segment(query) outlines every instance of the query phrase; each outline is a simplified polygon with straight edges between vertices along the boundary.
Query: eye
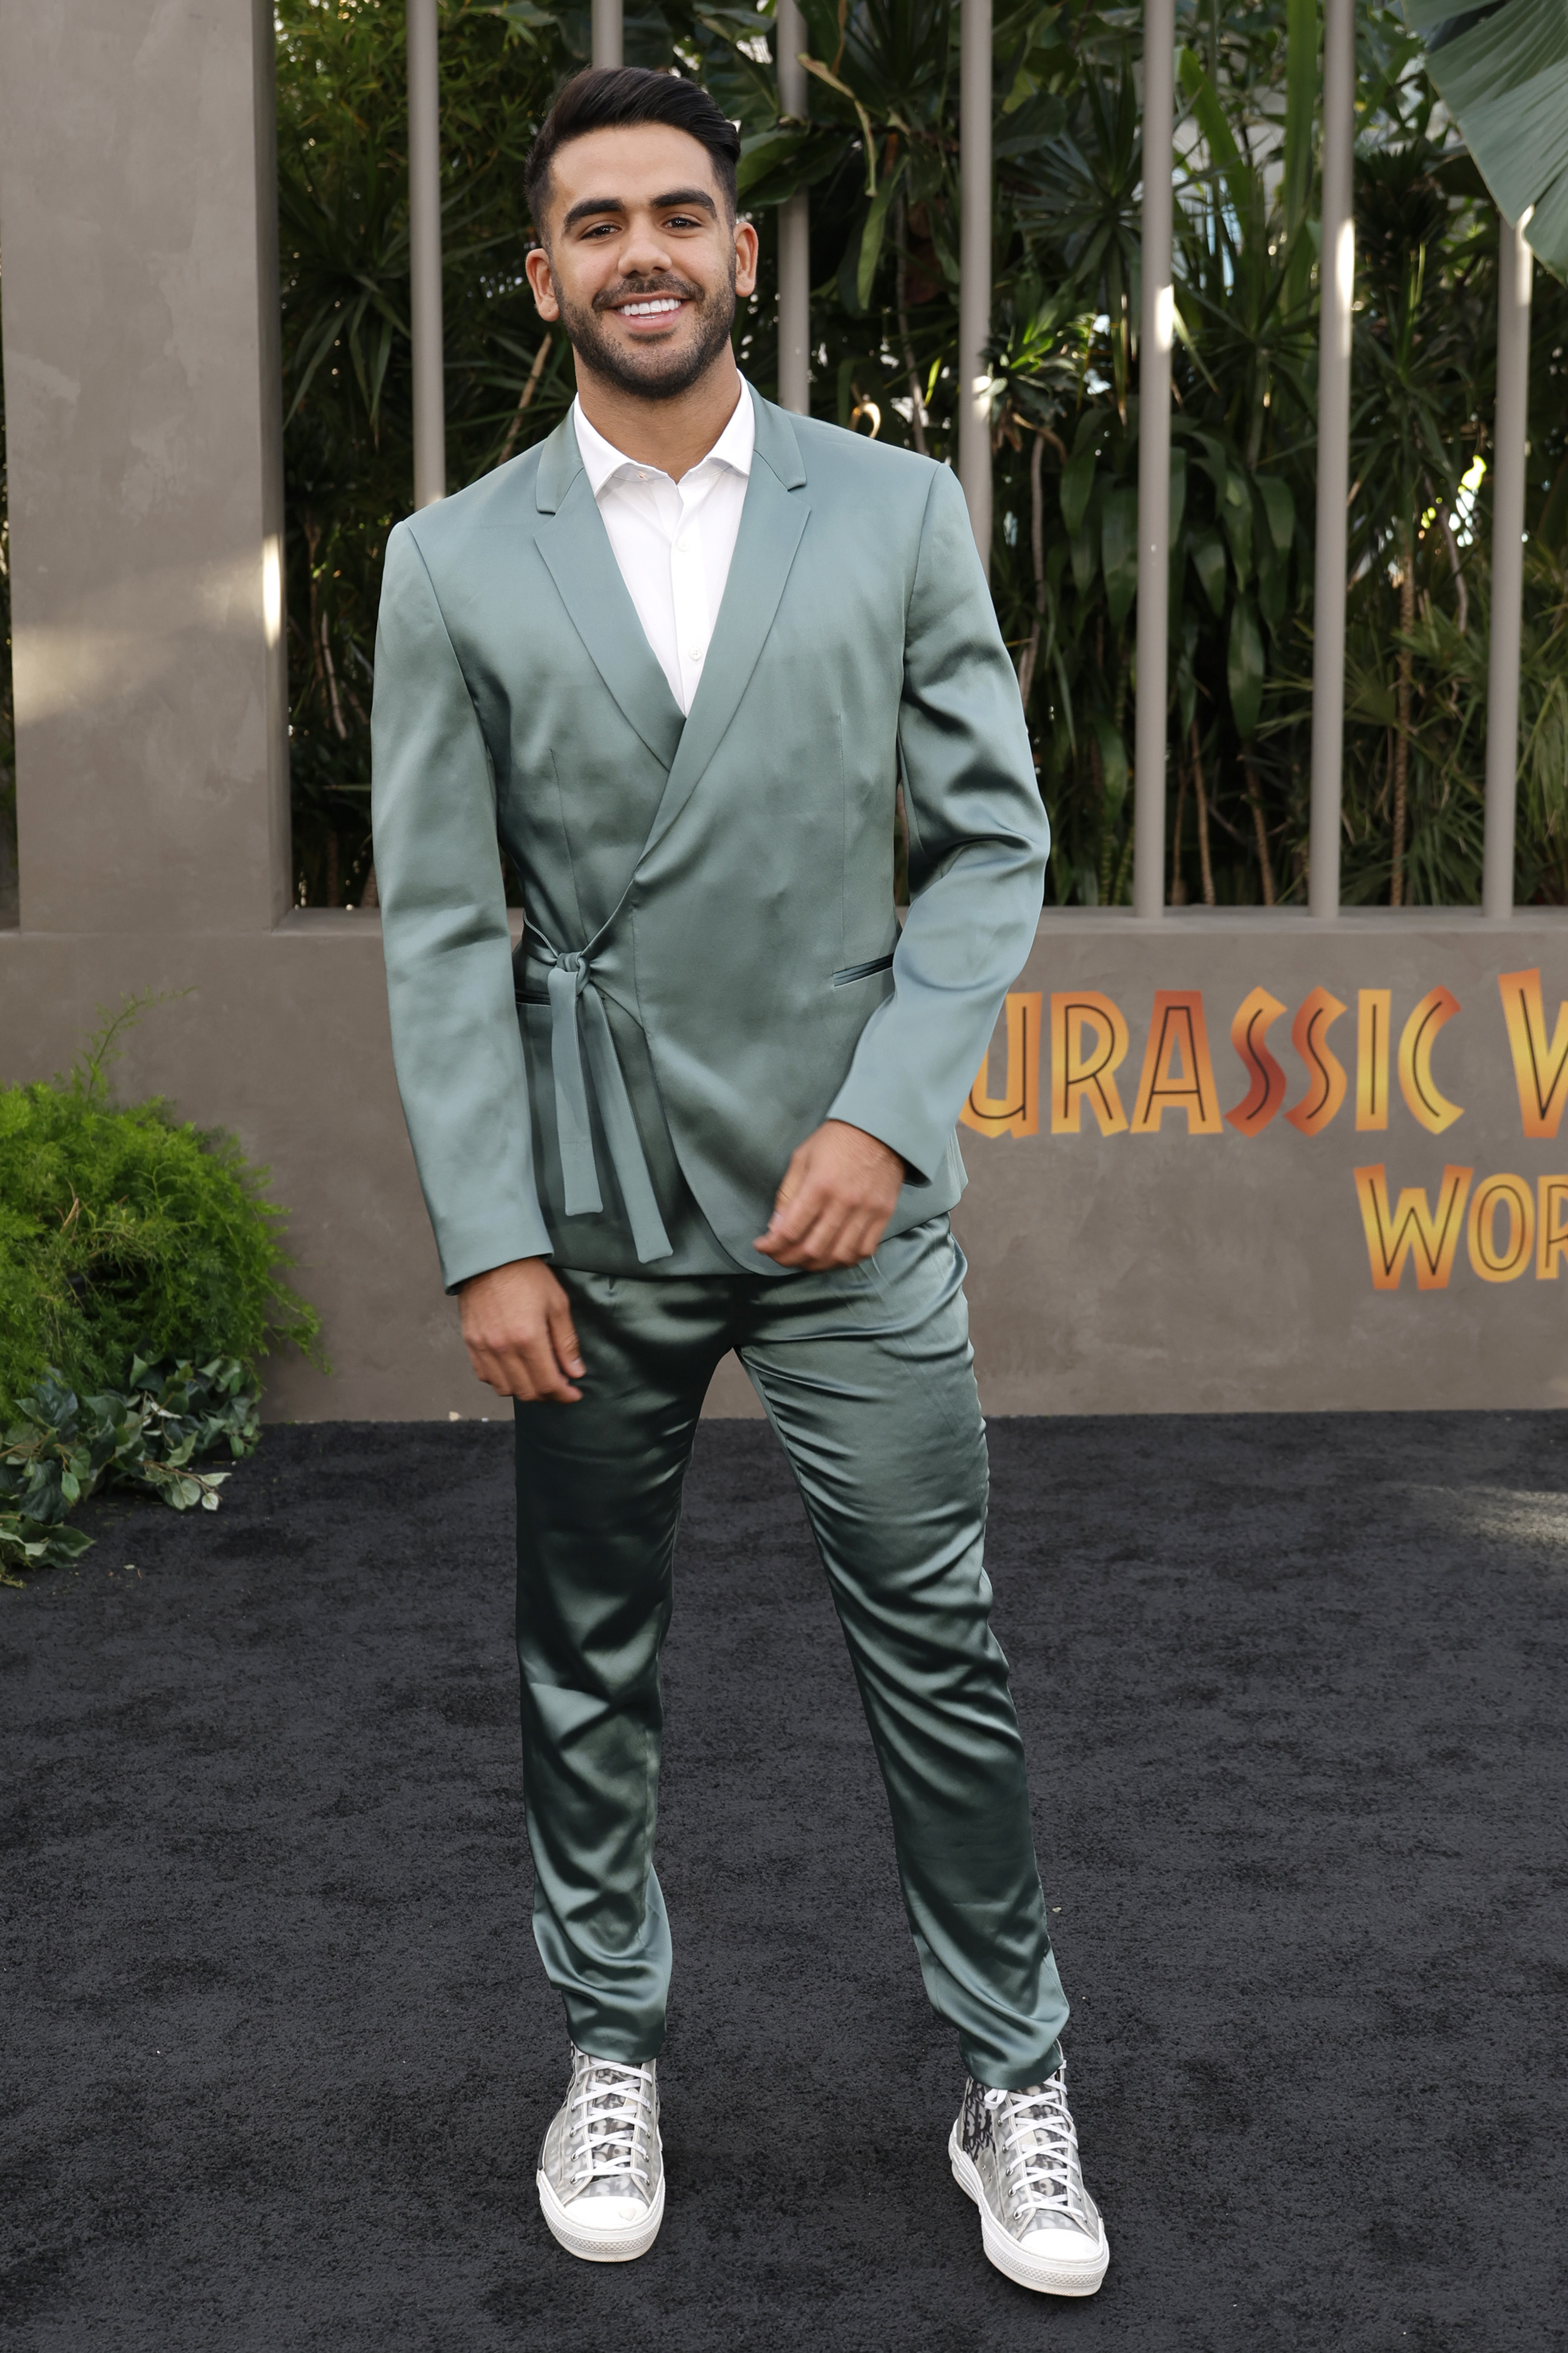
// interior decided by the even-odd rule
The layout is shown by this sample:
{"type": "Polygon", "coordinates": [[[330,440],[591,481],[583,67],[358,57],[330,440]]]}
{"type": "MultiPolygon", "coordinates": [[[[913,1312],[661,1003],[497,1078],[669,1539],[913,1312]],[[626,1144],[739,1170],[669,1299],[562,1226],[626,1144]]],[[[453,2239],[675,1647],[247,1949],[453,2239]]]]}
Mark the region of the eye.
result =
{"type": "Polygon", "coordinates": [[[697,228],[703,225],[698,216],[677,214],[666,217],[665,227],[672,228],[697,228]]]}

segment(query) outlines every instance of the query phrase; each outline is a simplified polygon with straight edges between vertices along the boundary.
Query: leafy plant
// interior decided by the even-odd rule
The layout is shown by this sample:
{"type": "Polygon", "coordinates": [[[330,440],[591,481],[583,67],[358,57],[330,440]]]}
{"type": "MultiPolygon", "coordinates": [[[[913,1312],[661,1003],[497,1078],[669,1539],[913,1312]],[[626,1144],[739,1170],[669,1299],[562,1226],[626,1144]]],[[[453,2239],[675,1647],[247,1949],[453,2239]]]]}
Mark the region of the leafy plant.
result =
{"type": "Polygon", "coordinates": [[[195,1466],[224,1444],[235,1461],[253,1452],[260,1438],[257,1392],[244,1367],[235,1359],[216,1358],[199,1366],[170,1359],[153,1365],[138,1356],[132,1361],[127,1388],[79,1398],[52,1369],[18,1403],[18,1416],[0,1445],[0,1583],[20,1585],[19,1569],[67,1565],[90,1547],[91,1538],[64,1523],[79,1503],[107,1485],[140,1486],[175,1510],[216,1510],[226,1471],[201,1471],[195,1466]]]}
{"type": "MultiPolygon", "coordinates": [[[[1173,899],[1299,901],[1306,891],[1317,355],[1321,12],[1313,0],[1181,0],[1169,734],[1173,899]]],[[[1018,672],[1056,847],[1047,889],[1057,902],[1114,902],[1130,895],[1139,353],[1140,8],[996,3],[994,47],[993,595],[1018,672]]],[[[1497,216],[1401,14],[1359,0],[1356,95],[1358,274],[1353,367],[1351,652],[1343,869],[1346,899],[1476,897],[1479,733],[1439,719],[1456,685],[1439,650],[1455,632],[1484,664],[1496,307],[1497,216]]],[[[385,534],[411,500],[403,10],[366,0],[279,0],[295,828],[300,895],[314,902],[359,896],[371,872],[365,782],[374,610],[385,534]]],[[[779,111],[772,8],[647,0],[626,16],[627,59],[699,76],[742,128],[741,195],[763,231],[760,288],[735,324],[741,364],[764,394],[776,386],[776,284],[770,207],[803,187],[811,198],[813,408],[841,426],[954,459],[957,386],[958,8],[945,0],[805,0],[811,119],[779,111]]],[[[448,465],[454,489],[553,428],[572,397],[570,352],[535,316],[523,278],[522,153],[556,84],[588,55],[588,10],[523,0],[442,0],[441,47],[448,465]]],[[[1560,554],[1568,536],[1568,293],[1537,273],[1528,520],[1531,546],[1560,554]]],[[[1568,872],[1545,813],[1563,794],[1521,793],[1519,895],[1563,898],[1568,872]]],[[[1531,567],[1526,631],[1552,641],[1554,589],[1531,567]]],[[[1510,0],[1466,37],[1487,38],[1535,0],[1510,0]]]]}
{"type": "Polygon", "coordinates": [[[0,1417],[12,1415],[49,1368],[76,1394],[99,1394],[123,1388],[132,1361],[236,1359],[249,1377],[268,1349],[289,1342],[319,1358],[320,1317],[283,1280],[289,1262],[280,1242],[281,1208],[263,1197],[266,1171],[249,1166],[233,1137],[180,1123],[162,1099],[122,1108],[110,1103],[107,1072],[124,1029],[152,1000],[132,1001],[98,1033],[63,1079],[0,1090],[0,1417]]]}

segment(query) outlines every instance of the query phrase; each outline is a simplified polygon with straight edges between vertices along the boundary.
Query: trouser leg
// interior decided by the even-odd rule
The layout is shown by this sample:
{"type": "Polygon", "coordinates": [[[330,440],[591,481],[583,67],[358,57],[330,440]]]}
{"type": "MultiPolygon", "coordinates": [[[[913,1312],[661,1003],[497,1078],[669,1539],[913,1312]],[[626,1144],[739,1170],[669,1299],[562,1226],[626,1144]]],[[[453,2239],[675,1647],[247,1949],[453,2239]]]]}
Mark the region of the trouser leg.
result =
{"type": "Polygon", "coordinates": [[[956,2029],[970,2073],[991,2085],[1022,2088],[1051,2071],[1068,2009],[1050,1947],[1033,1841],[1023,1751],[1004,1657],[989,1625],[990,1588],[983,1564],[988,1471],[961,1283],[963,1262],[943,1218],[885,1243],[874,1261],[846,1274],[777,1284],[755,1301],[740,1352],[791,1460],[832,1587],[888,1793],[906,1906],[931,2002],[956,2029]]]}
{"type": "Polygon", "coordinates": [[[578,1403],[521,1403],[516,1409],[518,1523],[517,1639],[521,1669],[525,1805],[535,1873],[534,1936],[548,1975],[563,1997],[573,2041],[596,2056],[633,2064],[657,2056],[662,2042],[670,1960],[668,1927],[652,1859],[662,1720],[658,1662],[671,1608],[671,1567],[682,1486],[703,1393],[723,1348],[722,1282],[634,1282],[561,1269],[588,1370],[578,1403]]]}

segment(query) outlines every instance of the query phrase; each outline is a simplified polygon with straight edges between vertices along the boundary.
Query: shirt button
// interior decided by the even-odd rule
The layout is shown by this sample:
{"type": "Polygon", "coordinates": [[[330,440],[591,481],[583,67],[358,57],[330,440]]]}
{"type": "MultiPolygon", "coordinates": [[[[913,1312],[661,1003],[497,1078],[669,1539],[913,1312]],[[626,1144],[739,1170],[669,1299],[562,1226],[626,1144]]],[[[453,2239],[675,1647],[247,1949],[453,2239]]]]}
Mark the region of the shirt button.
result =
{"type": "Polygon", "coordinates": [[[693,647],[689,649],[689,657],[693,665],[700,665],[703,658],[701,648],[693,647]]]}

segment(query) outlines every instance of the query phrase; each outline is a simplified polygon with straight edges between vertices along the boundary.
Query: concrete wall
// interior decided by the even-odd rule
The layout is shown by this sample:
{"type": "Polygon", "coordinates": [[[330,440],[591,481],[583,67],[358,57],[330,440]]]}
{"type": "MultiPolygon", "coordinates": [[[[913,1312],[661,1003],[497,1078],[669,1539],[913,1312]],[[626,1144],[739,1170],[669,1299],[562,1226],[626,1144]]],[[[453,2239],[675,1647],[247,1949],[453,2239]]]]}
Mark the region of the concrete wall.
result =
{"type": "MultiPolygon", "coordinates": [[[[267,1410],[276,1418],[475,1416],[495,1402],[471,1380],[437,1272],[393,1086],[375,915],[289,910],[284,685],[279,606],[279,459],[270,91],[271,24],[266,0],[12,0],[0,14],[0,211],[16,645],[21,924],[0,932],[0,1082],[48,1075],[126,994],[176,991],[132,1033],[119,1077],[126,1098],[162,1092],[191,1120],[232,1127],[292,1212],[300,1285],[323,1310],[333,1377],[283,1360],[270,1367],[267,1410]]],[[[1521,1068],[1552,1097],[1553,1027],[1568,978],[1568,920],[1548,912],[1491,925],[1472,915],[1373,914],[1315,926],[1294,915],[1187,912],[1148,924],[1119,913],[1047,915],[969,1117],[970,1191],[961,1209],[984,1399],[1000,1412],[1563,1403],[1562,1251],[1506,1253],[1510,1216],[1568,1222],[1568,1136],[1526,1134],[1500,976],[1539,971],[1543,1015],[1515,995],[1521,1068]],[[1405,1187],[1422,1188],[1440,1281],[1375,1288],[1355,1169],[1382,1168],[1394,1222],[1405,1187]],[[1266,1032],[1284,1092],[1256,1134],[1226,1123],[1255,1068],[1229,1042],[1237,1009],[1258,988],[1282,1008],[1266,1032]],[[1052,1085],[1126,1031],[1107,1134],[1090,1110],[1052,1120],[1052,1085]],[[1478,1235],[1468,1208],[1484,1178],[1521,1180],[1478,1235]],[[1331,1093],[1332,1062],[1345,1071],[1344,1099],[1314,1134],[1287,1114],[1331,1093]],[[1365,992],[1384,1039],[1357,1048],[1365,992]],[[1152,1028],[1151,1106],[1140,1084],[1152,1028]]],[[[715,1382],[710,1410],[756,1409],[732,1361],[715,1382]]]]}
{"type": "Polygon", "coordinates": [[[1568,1070],[1568,912],[1535,910],[1494,924],[1469,912],[1378,911],[1325,924],[1278,912],[1173,913],[1158,923],[1093,911],[1047,916],[1014,997],[1012,1071],[1001,1023],[983,1099],[1017,1113],[962,1134],[972,1182],[955,1222],[971,1259],[974,1335],[991,1412],[1151,1411],[1544,1406],[1568,1403],[1568,1266],[1531,1246],[1508,1262],[1509,1211],[1498,1204],[1472,1249],[1470,1209],[1489,1177],[1520,1178],[1535,1224],[1547,1179],[1549,1222],[1568,1231],[1568,1129],[1557,1134],[1568,1070]],[[1375,1178],[1364,1180],[1374,1232],[1370,1243],[1356,1169],[1382,1170],[1391,1229],[1405,1188],[1419,1188],[1436,1221],[1447,1167],[1473,1172],[1452,1182],[1433,1287],[1418,1288],[1418,1239],[1394,1290],[1374,1287],[1373,1250],[1386,1281],[1375,1178]],[[1091,1063],[1111,1022],[1089,1019],[1067,1038],[1068,1007],[1104,997],[1125,1018],[1127,1048],[1114,1076],[1123,1126],[1108,1134],[1082,1095],[1069,1133],[1063,1054],[1091,1063]],[[1248,1098],[1255,1065],[1231,1043],[1237,1014],[1259,988],[1279,1007],[1261,1038],[1285,1081],[1279,1100],[1255,1134],[1226,1121],[1248,1098]],[[1521,1052],[1517,1063],[1500,981],[1521,971],[1540,974],[1543,1017],[1521,1006],[1529,984],[1508,989],[1521,1052]],[[1152,1030],[1168,1096],[1137,1118],[1152,1030]],[[1194,1094],[1188,1024],[1205,1032],[1213,1076],[1194,1094]],[[1343,1100],[1314,1133],[1290,1121],[1331,1107],[1342,1071],[1343,1100]]]}

